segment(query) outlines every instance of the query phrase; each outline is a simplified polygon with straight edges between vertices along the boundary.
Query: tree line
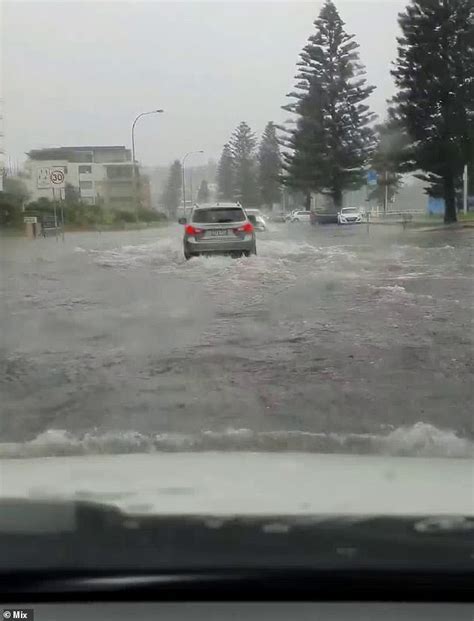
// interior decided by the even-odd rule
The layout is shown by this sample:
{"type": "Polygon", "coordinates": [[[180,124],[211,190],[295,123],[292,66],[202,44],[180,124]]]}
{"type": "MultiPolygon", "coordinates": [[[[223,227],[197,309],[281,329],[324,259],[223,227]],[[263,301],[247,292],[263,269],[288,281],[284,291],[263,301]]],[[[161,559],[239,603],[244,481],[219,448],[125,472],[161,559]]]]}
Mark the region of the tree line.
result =
{"type": "MultiPolygon", "coordinates": [[[[367,83],[365,66],[360,61],[358,44],[353,34],[346,33],[345,25],[332,0],[327,0],[314,23],[314,28],[300,54],[294,86],[283,109],[291,114],[291,118],[280,126],[268,122],[259,144],[247,122],[241,122],[223,147],[217,171],[218,199],[239,202],[245,206],[270,205],[280,201],[282,186],[305,197],[308,208],[313,192],[329,198],[329,208],[335,211],[342,206],[344,192],[364,186],[369,169],[377,172],[377,182],[368,195],[369,200],[391,200],[401,186],[403,173],[411,173],[424,181],[429,195],[445,200],[445,222],[457,220],[456,200],[461,190],[463,170],[467,164],[470,175],[470,192],[474,192],[474,0],[411,0],[398,19],[401,33],[397,40],[398,46],[391,73],[396,87],[395,95],[387,103],[386,118],[379,125],[367,102],[375,87],[367,83]]],[[[164,204],[174,212],[180,202],[182,170],[178,160],[172,164],[163,197],[164,204]]],[[[203,188],[200,199],[208,197],[209,193],[203,188]]]]}
{"type": "Polygon", "coordinates": [[[328,195],[336,209],[342,205],[342,191],[361,187],[369,167],[378,172],[378,185],[371,194],[375,197],[387,188],[389,195],[395,193],[400,183],[402,173],[411,172],[426,182],[428,194],[445,198],[445,222],[456,221],[456,193],[460,188],[464,165],[474,169],[474,3],[470,0],[412,0],[399,16],[398,52],[391,72],[396,86],[396,95],[388,102],[387,119],[382,125],[374,126],[375,117],[366,102],[375,87],[367,84],[365,68],[359,60],[358,45],[353,36],[345,31],[343,22],[333,2],[327,0],[314,24],[314,30],[300,55],[294,90],[288,95],[290,102],[283,108],[293,114],[293,121],[282,127],[284,150],[283,183],[306,193],[316,192],[328,195]]]}
{"type": "Polygon", "coordinates": [[[246,122],[242,121],[233,132],[228,143],[224,145],[217,169],[217,182],[219,198],[224,201],[237,200],[247,207],[262,205],[270,207],[281,200],[280,178],[281,170],[281,153],[275,124],[271,121],[267,123],[261,139],[258,145],[256,136],[246,122]]]}
{"type": "MultiPolygon", "coordinates": [[[[281,156],[276,127],[272,121],[267,123],[259,144],[256,136],[247,123],[242,121],[234,131],[228,142],[224,145],[217,169],[216,177],[217,189],[217,200],[226,201],[238,201],[247,207],[265,205],[270,207],[281,200],[281,156]]],[[[171,165],[166,183],[160,201],[174,216],[182,200],[182,166],[180,160],[175,160],[171,165]]],[[[202,203],[209,202],[211,195],[207,180],[202,180],[197,195],[197,202],[202,203]]]]}

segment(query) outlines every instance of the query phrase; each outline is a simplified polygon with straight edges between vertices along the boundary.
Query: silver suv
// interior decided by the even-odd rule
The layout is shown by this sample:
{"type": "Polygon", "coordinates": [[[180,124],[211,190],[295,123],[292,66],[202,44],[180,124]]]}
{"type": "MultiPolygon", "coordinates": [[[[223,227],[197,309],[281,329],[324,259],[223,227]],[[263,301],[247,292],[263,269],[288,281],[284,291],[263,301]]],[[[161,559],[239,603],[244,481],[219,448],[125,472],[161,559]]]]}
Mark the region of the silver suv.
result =
{"type": "Polygon", "coordinates": [[[188,220],[180,217],[179,223],[185,224],[183,244],[184,248],[184,255],[187,260],[194,256],[202,254],[227,254],[238,256],[256,254],[256,240],[254,226],[249,220],[244,210],[239,204],[232,203],[221,204],[217,203],[212,205],[195,206],[192,211],[188,220]]]}

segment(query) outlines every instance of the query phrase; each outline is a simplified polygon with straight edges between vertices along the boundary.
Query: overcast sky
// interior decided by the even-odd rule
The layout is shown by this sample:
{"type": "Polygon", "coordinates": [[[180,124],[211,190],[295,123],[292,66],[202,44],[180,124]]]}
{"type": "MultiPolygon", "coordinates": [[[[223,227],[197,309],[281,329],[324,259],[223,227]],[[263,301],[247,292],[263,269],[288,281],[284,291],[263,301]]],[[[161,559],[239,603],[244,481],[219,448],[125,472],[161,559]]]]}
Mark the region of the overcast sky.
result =
{"type": "MultiPolygon", "coordinates": [[[[292,88],[298,54],[311,33],[322,2],[91,2],[29,2],[12,1],[3,3],[2,51],[3,59],[2,89],[6,153],[13,160],[24,161],[24,153],[32,148],[63,145],[130,144],[130,126],[134,116],[140,112],[159,107],[165,109],[165,114],[141,119],[136,130],[137,158],[147,165],[165,164],[191,150],[204,149],[205,155],[194,158],[195,165],[210,157],[218,158],[222,147],[237,124],[245,119],[259,135],[268,120],[281,121],[289,116],[281,110],[287,92],[292,88]]],[[[377,87],[371,98],[372,109],[383,117],[386,98],[392,95],[393,85],[389,71],[396,54],[397,14],[406,4],[405,0],[345,1],[335,1],[348,31],[356,36],[369,81],[377,87]]]]}

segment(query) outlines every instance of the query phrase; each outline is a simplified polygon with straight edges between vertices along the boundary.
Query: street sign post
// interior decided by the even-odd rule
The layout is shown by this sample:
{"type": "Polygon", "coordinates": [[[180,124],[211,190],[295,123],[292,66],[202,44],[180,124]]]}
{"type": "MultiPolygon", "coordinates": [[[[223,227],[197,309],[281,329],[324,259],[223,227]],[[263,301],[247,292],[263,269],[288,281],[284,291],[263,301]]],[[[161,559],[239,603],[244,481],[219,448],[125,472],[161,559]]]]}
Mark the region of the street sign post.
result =
{"type": "Polygon", "coordinates": [[[53,204],[54,215],[54,219],[55,233],[56,241],[58,241],[58,230],[57,209],[57,204],[56,199],[55,188],[56,187],[52,186],[53,204]]]}
{"type": "Polygon", "coordinates": [[[50,167],[41,167],[37,169],[36,177],[37,187],[39,189],[50,189],[50,167]]]}
{"type": "MultiPolygon", "coordinates": [[[[59,197],[61,201],[61,189],[65,187],[65,174],[63,169],[59,167],[52,167],[49,174],[50,186],[52,188],[54,207],[54,212],[56,232],[56,240],[58,240],[57,232],[58,228],[57,210],[56,195],[56,190],[60,191],[59,192],[59,197]]],[[[64,221],[63,208],[61,204],[62,224],[62,239],[64,242],[64,221]]]]}
{"type": "Polygon", "coordinates": [[[65,176],[63,168],[51,168],[49,176],[51,185],[51,187],[56,189],[60,189],[65,187],[65,176]]]}
{"type": "Polygon", "coordinates": [[[58,241],[58,217],[57,210],[58,206],[56,198],[58,190],[61,210],[62,238],[64,242],[64,210],[62,200],[62,190],[65,190],[66,185],[65,168],[61,166],[45,166],[47,167],[42,167],[37,170],[37,185],[38,189],[49,189],[52,191],[52,195],[54,215],[54,225],[56,237],[58,241]]]}
{"type": "Polygon", "coordinates": [[[65,237],[64,228],[65,223],[64,216],[64,201],[61,190],[59,190],[60,198],[61,218],[61,229],[62,241],[64,242],[65,237]]]}
{"type": "Polygon", "coordinates": [[[37,188],[40,189],[65,188],[65,174],[64,167],[56,166],[50,167],[42,167],[37,170],[37,188]]]}

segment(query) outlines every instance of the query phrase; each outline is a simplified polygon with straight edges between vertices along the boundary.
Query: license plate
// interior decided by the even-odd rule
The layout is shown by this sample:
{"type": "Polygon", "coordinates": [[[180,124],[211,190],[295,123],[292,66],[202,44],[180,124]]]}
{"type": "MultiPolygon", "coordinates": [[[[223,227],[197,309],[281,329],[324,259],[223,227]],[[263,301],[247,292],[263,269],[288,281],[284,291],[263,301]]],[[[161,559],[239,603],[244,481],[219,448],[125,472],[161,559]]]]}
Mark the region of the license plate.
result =
{"type": "Polygon", "coordinates": [[[220,230],[216,229],[218,230],[210,230],[209,232],[211,236],[221,237],[222,236],[227,236],[228,234],[228,230],[220,230]]]}

